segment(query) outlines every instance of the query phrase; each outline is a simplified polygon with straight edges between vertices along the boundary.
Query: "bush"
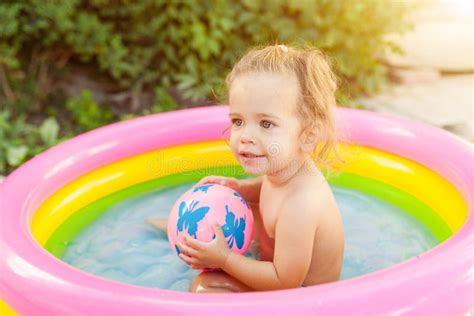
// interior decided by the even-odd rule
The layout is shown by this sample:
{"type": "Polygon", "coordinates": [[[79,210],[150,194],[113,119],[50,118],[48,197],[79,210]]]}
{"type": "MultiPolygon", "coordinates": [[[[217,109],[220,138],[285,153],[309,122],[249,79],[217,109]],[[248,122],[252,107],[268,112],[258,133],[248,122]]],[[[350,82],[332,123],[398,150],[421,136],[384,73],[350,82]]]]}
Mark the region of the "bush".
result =
{"type": "MultiPolygon", "coordinates": [[[[277,41],[300,41],[314,44],[330,54],[335,60],[340,73],[357,92],[374,92],[385,77],[384,67],[378,58],[387,49],[397,49],[393,44],[383,39],[385,34],[406,30],[402,16],[407,9],[397,1],[348,0],[340,1],[321,0],[305,1],[272,0],[262,1],[243,0],[234,2],[218,0],[196,1],[167,1],[145,0],[133,2],[126,0],[92,0],[88,1],[68,0],[5,1],[0,6],[0,63],[10,82],[24,77],[27,64],[34,63],[37,68],[61,67],[72,61],[96,65],[99,70],[105,73],[122,88],[139,91],[148,86],[169,88],[176,85],[188,97],[195,100],[212,96],[212,88],[221,85],[225,73],[248,46],[277,41]]],[[[3,89],[4,96],[11,94],[3,89]]]]}
{"type": "MultiPolygon", "coordinates": [[[[385,35],[408,29],[404,19],[407,8],[400,1],[344,0],[339,1],[325,0],[245,0],[233,1],[211,0],[192,1],[126,0],[5,0],[0,3],[0,104],[7,107],[13,121],[25,114],[27,122],[31,115],[45,115],[46,107],[53,106],[58,113],[64,105],[73,112],[72,122],[82,115],[60,92],[63,78],[75,75],[68,73],[72,65],[95,70],[97,83],[107,82],[111,87],[95,107],[85,107],[87,111],[97,111],[101,123],[141,114],[177,108],[179,104],[207,104],[216,102],[215,97],[223,94],[225,74],[249,46],[279,42],[300,42],[317,46],[331,56],[343,83],[338,100],[349,104],[353,95],[376,92],[387,80],[386,67],[379,58],[387,50],[397,51],[397,47],[385,39],[385,35]],[[118,110],[112,95],[126,91],[128,96],[125,109],[118,110]],[[154,96],[154,101],[142,96],[147,93],[154,96]],[[111,109],[99,109],[108,104],[111,109]]],[[[93,127],[79,118],[80,131],[93,127]]]]}
{"type": "Polygon", "coordinates": [[[112,122],[113,115],[110,111],[102,109],[94,100],[90,91],[88,90],[83,90],[81,96],[76,98],[69,99],[66,103],[66,108],[72,113],[73,117],[73,123],[76,124],[78,132],[86,130],[90,130],[112,122]]]}
{"type": "Polygon", "coordinates": [[[35,155],[60,141],[59,134],[59,123],[52,117],[45,119],[38,129],[35,125],[27,123],[24,115],[21,115],[11,122],[11,113],[4,110],[0,112],[0,141],[0,173],[5,173],[18,166],[28,158],[35,155]]]}

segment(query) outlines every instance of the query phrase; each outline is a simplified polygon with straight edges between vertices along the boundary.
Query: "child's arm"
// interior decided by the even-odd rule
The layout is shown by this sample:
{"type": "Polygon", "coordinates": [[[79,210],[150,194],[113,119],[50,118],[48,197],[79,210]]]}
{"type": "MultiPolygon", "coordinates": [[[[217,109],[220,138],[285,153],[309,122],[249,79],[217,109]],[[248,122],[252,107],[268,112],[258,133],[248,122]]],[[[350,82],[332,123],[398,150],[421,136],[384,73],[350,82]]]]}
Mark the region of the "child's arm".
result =
{"type": "Polygon", "coordinates": [[[302,205],[294,207],[283,207],[278,217],[275,232],[275,249],[273,262],[257,261],[251,259],[234,253],[230,254],[223,269],[227,273],[231,275],[252,288],[256,290],[270,290],[290,288],[295,288],[301,286],[304,281],[309,270],[312,257],[314,238],[316,231],[316,221],[314,209],[310,209],[307,205],[302,205]]]}
{"type": "Polygon", "coordinates": [[[225,238],[219,225],[215,226],[216,238],[208,243],[202,242],[192,239],[186,240],[189,246],[179,245],[183,252],[180,257],[195,268],[220,268],[243,283],[256,290],[271,290],[300,287],[303,282],[309,270],[317,224],[316,211],[308,204],[287,202],[283,207],[277,220],[275,235],[275,249],[273,262],[265,261],[257,261],[232,252],[228,248],[225,238]]]}
{"type": "Polygon", "coordinates": [[[260,193],[262,184],[263,176],[258,176],[260,177],[245,179],[241,179],[237,181],[239,181],[239,185],[237,189],[238,192],[243,196],[246,201],[250,203],[254,203],[258,204],[260,199],[260,193]]]}

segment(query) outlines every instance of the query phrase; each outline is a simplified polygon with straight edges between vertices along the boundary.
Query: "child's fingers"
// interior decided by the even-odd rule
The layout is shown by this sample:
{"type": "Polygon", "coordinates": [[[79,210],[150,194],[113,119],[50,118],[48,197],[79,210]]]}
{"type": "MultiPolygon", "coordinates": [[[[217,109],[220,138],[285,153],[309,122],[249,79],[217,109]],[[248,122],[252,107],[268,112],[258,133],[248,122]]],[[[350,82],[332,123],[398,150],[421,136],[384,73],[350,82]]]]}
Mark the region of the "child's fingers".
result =
{"type": "Polygon", "coordinates": [[[178,246],[182,253],[183,253],[189,256],[193,257],[197,257],[198,252],[194,249],[182,243],[178,243],[178,246]]]}
{"type": "Polygon", "coordinates": [[[202,185],[212,183],[218,183],[219,180],[221,180],[217,177],[213,176],[209,176],[202,178],[198,183],[198,185],[202,185]]]}
{"type": "Polygon", "coordinates": [[[238,180],[234,178],[230,177],[216,176],[207,176],[202,179],[196,184],[197,186],[201,185],[210,184],[218,184],[222,185],[227,186],[233,189],[237,189],[238,187],[238,180]]]}
{"type": "Polygon", "coordinates": [[[227,186],[228,186],[234,189],[237,189],[239,185],[238,184],[237,180],[235,179],[231,179],[227,181],[227,186]]]}
{"type": "Polygon", "coordinates": [[[188,246],[197,250],[202,250],[206,248],[206,245],[202,242],[193,238],[190,238],[186,236],[185,235],[184,240],[188,246]]]}
{"type": "Polygon", "coordinates": [[[224,232],[223,234],[222,228],[219,223],[215,223],[213,224],[214,232],[217,238],[222,239],[226,240],[225,239],[224,232]]]}
{"type": "Polygon", "coordinates": [[[224,185],[233,188],[237,187],[237,180],[234,178],[227,177],[223,177],[219,179],[218,178],[218,183],[222,185],[224,185]]]}
{"type": "Polygon", "coordinates": [[[197,259],[186,255],[184,253],[180,253],[179,256],[183,261],[190,265],[197,265],[199,263],[197,259]]]}
{"type": "Polygon", "coordinates": [[[197,263],[199,264],[195,264],[191,265],[191,268],[195,270],[201,270],[206,268],[206,266],[201,263],[197,263]]]}
{"type": "Polygon", "coordinates": [[[196,183],[196,185],[200,185],[205,184],[206,181],[208,181],[208,177],[205,177],[203,178],[196,183]]]}

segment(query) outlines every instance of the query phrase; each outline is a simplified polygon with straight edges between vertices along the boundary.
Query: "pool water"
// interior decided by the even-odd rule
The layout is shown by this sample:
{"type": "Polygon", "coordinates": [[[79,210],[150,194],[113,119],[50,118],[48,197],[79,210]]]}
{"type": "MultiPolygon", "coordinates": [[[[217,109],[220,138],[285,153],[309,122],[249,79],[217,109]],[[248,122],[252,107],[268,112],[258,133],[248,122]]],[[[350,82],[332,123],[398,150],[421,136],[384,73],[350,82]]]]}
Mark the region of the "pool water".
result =
{"type": "MultiPolygon", "coordinates": [[[[158,190],[139,195],[116,204],[89,226],[70,244],[63,257],[64,261],[84,271],[113,280],[141,286],[181,291],[187,291],[193,279],[199,273],[187,266],[172,252],[165,233],[158,231],[143,221],[147,217],[165,217],[178,197],[190,188],[192,183],[163,190],[158,190]]],[[[341,279],[348,279],[388,267],[418,255],[435,246],[437,242],[430,232],[420,223],[400,209],[377,198],[360,192],[332,186],[335,197],[342,214],[345,232],[345,251],[341,279]]]]}

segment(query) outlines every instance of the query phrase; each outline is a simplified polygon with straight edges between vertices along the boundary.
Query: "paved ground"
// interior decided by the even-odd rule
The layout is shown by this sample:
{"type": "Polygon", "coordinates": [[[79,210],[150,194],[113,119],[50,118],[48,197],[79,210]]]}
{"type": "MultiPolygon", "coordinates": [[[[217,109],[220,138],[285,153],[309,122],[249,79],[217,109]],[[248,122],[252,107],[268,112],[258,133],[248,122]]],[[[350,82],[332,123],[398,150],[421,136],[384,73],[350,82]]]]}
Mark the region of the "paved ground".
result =
{"type": "Polygon", "coordinates": [[[361,102],[372,110],[404,116],[444,128],[474,143],[473,123],[474,119],[473,99],[474,77],[474,34],[472,27],[474,20],[474,2],[470,0],[394,0],[404,2],[413,7],[408,16],[414,28],[407,33],[390,35],[389,38],[400,46],[404,53],[403,55],[387,54],[385,58],[400,83],[373,97],[361,99],[361,102]],[[457,75],[441,75],[449,73],[457,75]]]}
{"type": "Polygon", "coordinates": [[[442,76],[438,79],[433,80],[426,82],[403,84],[396,84],[377,95],[369,98],[361,98],[360,101],[369,109],[379,112],[394,114],[407,117],[440,127],[441,127],[458,135],[469,141],[474,142],[474,107],[473,103],[474,95],[474,74],[466,74],[464,75],[458,75],[442,76]]]}

